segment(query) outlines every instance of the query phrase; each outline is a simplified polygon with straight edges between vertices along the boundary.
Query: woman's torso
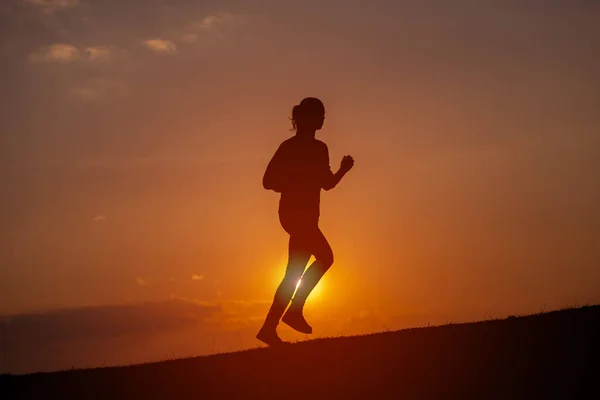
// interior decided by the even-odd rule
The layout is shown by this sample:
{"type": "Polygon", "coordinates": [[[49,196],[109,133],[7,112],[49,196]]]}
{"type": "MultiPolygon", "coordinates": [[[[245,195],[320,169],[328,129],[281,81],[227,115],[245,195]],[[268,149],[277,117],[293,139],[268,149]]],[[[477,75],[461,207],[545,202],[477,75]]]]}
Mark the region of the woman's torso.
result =
{"type": "Polygon", "coordinates": [[[286,185],[281,194],[278,212],[288,219],[305,219],[317,221],[320,213],[320,194],[323,180],[324,172],[329,170],[327,151],[325,144],[313,138],[301,138],[294,136],[284,142],[284,162],[286,185]]]}

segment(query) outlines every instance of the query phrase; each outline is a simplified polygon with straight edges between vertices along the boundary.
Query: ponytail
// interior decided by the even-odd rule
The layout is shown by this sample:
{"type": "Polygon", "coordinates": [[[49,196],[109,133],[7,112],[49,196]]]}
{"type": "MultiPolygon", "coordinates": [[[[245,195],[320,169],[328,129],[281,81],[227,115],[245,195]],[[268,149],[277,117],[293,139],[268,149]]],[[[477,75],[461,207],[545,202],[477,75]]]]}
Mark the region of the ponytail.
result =
{"type": "Polygon", "coordinates": [[[297,127],[297,122],[299,118],[300,110],[300,105],[295,105],[293,108],[292,112],[292,116],[290,119],[292,123],[292,127],[291,131],[296,131],[297,127]]]}

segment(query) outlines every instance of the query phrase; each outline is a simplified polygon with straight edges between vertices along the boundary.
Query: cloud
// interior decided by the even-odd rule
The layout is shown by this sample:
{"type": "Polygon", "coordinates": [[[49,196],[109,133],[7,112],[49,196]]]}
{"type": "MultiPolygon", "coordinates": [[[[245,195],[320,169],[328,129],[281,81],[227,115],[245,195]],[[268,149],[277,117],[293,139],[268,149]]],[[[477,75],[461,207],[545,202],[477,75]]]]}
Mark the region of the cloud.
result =
{"type": "Polygon", "coordinates": [[[148,284],[148,283],[145,279],[141,277],[137,277],[136,280],[136,284],[137,282],[138,286],[147,286],[148,284]]]}
{"type": "Polygon", "coordinates": [[[202,275],[196,274],[198,273],[194,273],[193,272],[191,280],[196,281],[203,280],[204,278],[204,276],[202,275]]]}
{"type": "Polygon", "coordinates": [[[106,217],[105,215],[98,215],[93,218],[94,223],[95,222],[100,223],[105,222],[107,218],[106,217]]]}
{"type": "Polygon", "coordinates": [[[123,365],[160,360],[175,353],[178,357],[213,353],[217,351],[228,351],[239,350],[241,335],[251,343],[268,307],[267,303],[247,301],[223,302],[206,302],[177,297],[172,297],[163,301],[90,307],[80,307],[0,316],[0,331],[5,345],[4,370],[13,373],[23,373],[66,369],[74,366],[78,368],[105,365],[123,365]]]}
{"type": "Polygon", "coordinates": [[[47,14],[51,14],[57,11],[64,10],[77,7],[81,4],[79,0],[22,0],[22,3],[31,6],[37,7],[42,12],[47,14]]]}
{"type": "Polygon", "coordinates": [[[28,339],[60,340],[85,337],[99,337],[135,333],[155,333],[159,331],[191,327],[202,323],[218,325],[232,317],[239,317],[257,309],[261,312],[271,303],[267,301],[248,301],[208,302],[174,296],[164,300],[141,303],[80,307],[0,316],[0,328],[5,329],[6,334],[15,338],[28,339]]]}
{"type": "Polygon", "coordinates": [[[189,327],[194,326],[214,313],[220,311],[221,305],[174,298],[164,301],[125,305],[118,305],[64,309],[38,313],[32,313],[7,316],[0,318],[8,335],[24,339],[61,340],[85,337],[102,337],[135,333],[155,333],[159,331],[189,327]]]}
{"type": "Polygon", "coordinates": [[[198,21],[195,21],[187,25],[184,29],[185,33],[181,37],[182,42],[192,43],[198,41],[202,32],[211,31],[224,24],[230,22],[234,17],[232,13],[220,12],[215,14],[206,16],[198,21]]]}
{"type": "Polygon", "coordinates": [[[68,63],[76,61],[85,61],[91,63],[110,61],[113,57],[117,50],[113,47],[103,46],[91,46],[87,47],[82,50],[70,44],[60,43],[56,43],[49,46],[43,47],[29,56],[31,62],[55,62],[68,63]]]}
{"type": "Polygon", "coordinates": [[[213,15],[206,16],[199,21],[192,24],[193,29],[194,28],[206,30],[212,29],[216,27],[221,24],[228,22],[233,19],[233,15],[229,13],[224,12],[220,12],[213,15]]]}
{"type": "Polygon", "coordinates": [[[109,78],[95,78],[83,83],[79,86],[75,87],[70,90],[71,95],[84,101],[98,101],[107,98],[126,98],[129,92],[127,84],[121,81],[109,78]]]}
{"type": "Polygon", "coordinates": [[[150,39],[143,42],[145,47],[157,53],[165,54],[170,53],[176,53],[177,49],[174,43],[169,40],[159,39],[150,39]]]}
{"type": "Polygon", "coordinates": [[[112,55],[111,51],[108,47],[102,46],[97,46],[93,47],[88,47],[85,49],[85,53],[88,60],[92,62],[105,62],[110,60],[112,55]]]}
{"type": "Polygon", "coordinates": [[[49,46],[41,48],[36,52],[30,54],[29,59],[33,62],[50,62],[69,63],[80,59],[80,53],[76,46],[68,44],[60,43],[56,43],[49,46]]]}

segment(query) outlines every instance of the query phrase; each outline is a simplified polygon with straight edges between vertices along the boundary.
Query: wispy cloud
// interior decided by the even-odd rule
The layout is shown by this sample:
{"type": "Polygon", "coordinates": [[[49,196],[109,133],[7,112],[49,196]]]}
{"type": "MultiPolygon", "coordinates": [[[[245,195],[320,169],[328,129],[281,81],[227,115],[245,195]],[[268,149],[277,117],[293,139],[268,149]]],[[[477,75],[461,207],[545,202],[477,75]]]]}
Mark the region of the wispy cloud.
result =
{"type": "Polygon", "coordinates": [[[73,45],[61,43],[55,43],[40,49],[29,56],[30,61],[35,62],[50,62],[69,63],[80,59],[81,55],[79,50],[73,45]]]}
{"type": "Polygon", "coordinates": [[[31,339],[38,339],[42,337],[63,339],[88,336],[108,336],[127,333],[146,333],[193,326],[221,309],[221,305],[176,298],[167,300],[148,303],[91,307],[83,307],[17,315],[0,317],[0,328],[11,328],[9,333],[23,335],[31,339]],[[7,321],[2,326],[2,320],[7,321]]]}
{"type": "Polygon", "coordinates": [[[137,285],[140,286],[146,286],[148,285],[148,281],[141,277],[137,277],[136,280],[137,285]]]}
{"type": "Polygon", "coordinates": [[[81,4],[80,0],[22,0],[23,4],[31,6],[36,7],[41,11],[48,14],[51,14],[57,11],[64,10],[77,7],[81,4]]]}
{"type": "Polygon", "coordinates": [[[215,14],[206,16],[201,19],[188,24],[184,29],[185,33],[181,37],[181,41],[189,43],[193,43],[199,40],[201,34],[207,31],[212,31],[220,26],[230,22],[235,18],[232,13],[220,12],[215,14]]]}
{"type": "Polygon", "coordinates": [[[172,41],[163,39],[150,39],[143,42],[144,46],[149,49],[157,53],[165,54],[168,53],[175,53],[177,50],[176,45],[172,41]]]}
{"type": "Polygon", "coordinates": [[[220,12],[213,15],[206,16],[199,21],[192,23],[191,27],[199,29],[207,30],[212,29],[216,27],[221,24],[231,21],[233,19],[233,15],[229,13],[224,12],[220,12]]]}
{"type": "Polygon", "coordinates": [[[203,280],[204,278],[204,276],[202,275],[196,274],[198,273],[193,273],[192,276],[192,280],[195,281],[203,280]]]}
{"type": "Polygon", "coordinates": [[[97,223],[101,223],[106,222],[107,219],[105,215],[98,215],[93,218],[93,221],[97,223]]]}
{"type": "MultiPolygon", "coordinates": [[[[169,337],[179,341],[188,337],[201,346],[181,348],[177,355],[182,356],[215,352],[214,341],[209,339],[198,341],[198,338],[216,338],[224,343],[228,341],[227,334],[235,335],[235,343],[239,343],[240,330],[250,328],[248,340],[252,339],[270,303],[244,302],[209,302],[173,296],[161,301],[143,303],[88,306],[11,315],[0,315],[0,327],[8,352],[4,358],[9,364],[5,366],[8,372],[21,373],[64,369],[72,367],[97,366],[102,364],[119,365],[160,360],[167,352],[171,354],[175,342],[164,338],[169,337]],[[140,339],[152,344],[153,352],[143,349],[138,352],[122,351],[134,348],[140,339]]],[[[238,349],[233,347],[228,350],[238,349]]]]}
{"type": "Polygon", "coordinates": [[[83,49],[80,49],[73,45],[65,43],[55,43],[48,46],[43,47],[30,54],[29,59],[33,62],[48,62],[69,63],[77,61],[93,63],[100,62],[106,62],[112,59],[116,49],[106,46],[90,46],[83,49]]]}
{"type": "MultiPolygon", "coordinates": [[[[72,63],[77,61],[83,65],[93,63],[103,63],[111,61],[123,53],[123,50],[109,45],[93,45],[80,47],[67,43],[54,43],[40,48],[29,55],[30,61],[37,63],[72,63]]],[[[215,14],[206,16],[188,24],[176,34],[181,42],[195,43],[208,31],[216,31],[218,27],[229,22],[235,18],[232,13],[220,12],[215,14]]],[[[142,46],[158,54],[171,54],[179,52],[176,43],[171,40],[158,37],[142,41],[142,46]]],[[[53,11],[59,8],[65,8],[74,7],[81,4],[78,0],[22,0],[30,5],[53,11]]],[[[85,93],[83,97],[88,97],[85,93]]]]}

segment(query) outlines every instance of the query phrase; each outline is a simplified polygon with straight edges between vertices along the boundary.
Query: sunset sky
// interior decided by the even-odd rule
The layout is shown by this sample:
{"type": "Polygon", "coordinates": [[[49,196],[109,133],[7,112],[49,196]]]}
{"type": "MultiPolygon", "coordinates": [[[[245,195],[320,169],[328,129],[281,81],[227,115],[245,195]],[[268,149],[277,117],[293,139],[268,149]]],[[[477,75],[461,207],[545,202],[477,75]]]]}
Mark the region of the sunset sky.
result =
{"type": "MultiPolygon", "coordinates": [[[[50,355],[60,350],[70,365],[149,361],[174,355],[203,354],[251,347],[285,266],[288,238],[277,220],[278,195],[262,188],[262,174],[276,147],[289,136],[291,108],[307,95],[321,98],[326,106],[326,124],[316,137],[328,143],[332,169],[337,169],[343,155],[352,154],[357,164],[336,189],[322,194],[321,227],[333,247],[336,261],[306,306],[317,336],[360,333],[454,321],[477,320],[600,301],[600,2],[581,0],[456,0],[451,2],[428,0],[260,0],[202,1],[180,0],[1,0],[0,7],[0,177],[2,184],[0,215],[0,316],[12,352],[0,357],[1,373],[65,367],[50,355]],[[106,354],[64,355],[80,345],[106,354]],[[33,346],[47,346],[42,358],[33,346]],[[124,337],[145,344],[131,347],[124,337]]],[[[282,337],[296,337],[281,327],[282,337]]]]}

